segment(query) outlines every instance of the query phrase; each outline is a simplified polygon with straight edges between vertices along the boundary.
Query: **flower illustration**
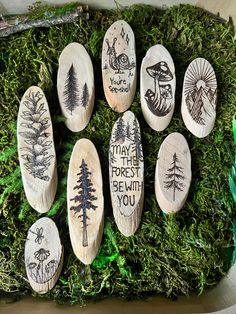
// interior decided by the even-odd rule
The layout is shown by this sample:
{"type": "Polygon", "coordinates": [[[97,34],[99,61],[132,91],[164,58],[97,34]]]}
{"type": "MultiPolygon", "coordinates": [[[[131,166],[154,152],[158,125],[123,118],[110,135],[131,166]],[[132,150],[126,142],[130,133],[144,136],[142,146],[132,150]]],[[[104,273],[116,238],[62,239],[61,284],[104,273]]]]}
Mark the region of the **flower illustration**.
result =
{"type": "Polygon", "coordinates": [[[39,250],[34,253],[34,255],[35,259],[36,259],[41,262],[42,262],[48,258],[50,254],[49,250],[46,250],[42,248],[39,249],[39,250]]]}

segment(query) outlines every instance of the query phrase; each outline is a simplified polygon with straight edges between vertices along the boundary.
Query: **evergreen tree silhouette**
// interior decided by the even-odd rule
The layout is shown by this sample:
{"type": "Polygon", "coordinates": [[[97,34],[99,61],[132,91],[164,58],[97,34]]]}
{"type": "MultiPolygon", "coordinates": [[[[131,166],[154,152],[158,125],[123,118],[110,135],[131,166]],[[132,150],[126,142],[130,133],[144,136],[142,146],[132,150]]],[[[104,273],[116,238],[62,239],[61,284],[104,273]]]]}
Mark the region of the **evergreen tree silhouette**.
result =
{"type": "Polygon", "coordinates": [[[176,153],[174,153],[173,158],[173,162],[171,163],[172,167],[166,170],[169,172],[166,175],[165,173],[166,179],[169,179],[169,181],[164,181],[164,186],[167,190],[172,189],[173,189],[173,201],[175,201],[176,191],[183,191],[184,184],[180,181],[182,181],[186,178],[182,175],[183,171],[183,167],[182,167],[176,164],[180,163],[176,153]]]}
{"type": "Polygon", "coordinates": [[[74,190],[78,189],[79,190],[78,195],[77,195],[70,200],[75,202],[76,203],[80,202],[77,206],[73,206],[69,209],[72,210],[76,213],[82,213],[77,217],[83,219],[81,220],[83,231],[83,239],[82,243],[84,247],[88,246],[87,227],[88,225],[87,220],[89,220],[89,218],[87,214],[87,210],[91,209],[96,210],[97,206],[92,203],[94,200],[98,200],[96,196],[92,195],[92,193],[96,191],[93,187],[92,189],[92,183],[89,177],[91,174],[88,169],[89,168],[83,158],[80,167],[81,171],[77,174],[79,176],[79,180],[76,182],[80,183],[74,187],[74,190]]]}
{"type": "Polygon", "coordinates": [[[137,160],[143,161],[143,158],[142,145],[140,132],[137,120],[135,117],[133,124],[132,136],[133,138],[133,147],[132,152],[135,152],[135,157],[136,155],[137,160]]]}
{"type": "Polygon", "coordinates": [[[129,121],[127,124],[126,131],[126,137],[130,140],[132,140],[131,132],[130,127],[129,121]]]}
{"type": "Polygon", "coordinates": [[[78,83],[75,70],[73,64],[72,64],[67,74],[66,83],[65,81],[65,86],[63,94],[65,103],[65,107],[69,110],[71,115],[72,115],[73,110],[79,105],[79,99],[80,101],[78,87],[78,83]]]}
{"type": "Polygon", "coordinates": [[[86,82],[83,87],[83,92],[81,101],[82,103],[82,105],[85,109],[87,106],[89,98],[89,94],[87,84],[86,82]]]}
{"type": "Polygon", "coordinates": [[[125,141],[126,132],[125,129],[124,121],[122,117],[123,116],[121,116],[118,121],[117,124],[114,134],[114,140],[115,142],[118,141],[122,143],[125,141]]]}

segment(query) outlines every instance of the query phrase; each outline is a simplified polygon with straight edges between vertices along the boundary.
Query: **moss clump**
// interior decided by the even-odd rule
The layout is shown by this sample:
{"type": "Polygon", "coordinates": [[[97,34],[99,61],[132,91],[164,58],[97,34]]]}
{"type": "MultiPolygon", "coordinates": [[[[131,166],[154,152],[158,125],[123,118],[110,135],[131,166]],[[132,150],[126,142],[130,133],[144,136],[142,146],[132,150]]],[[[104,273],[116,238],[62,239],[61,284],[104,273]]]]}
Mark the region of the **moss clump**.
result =
{"type": "Polygon", "coordinates": [[[97,298],[103,295],[116,295],[130,298],[159,293],[172,297],[193,292],[200,294],[208,287],[217,283],[229,268],[233,239],[231,231],[234,208],[228,185],[228,173],[231,165],[230,152],[234,148],[231,132],[231,120],[235,113],[236,93],[236,68],[235,61],[236,49],[231,24],[220,22],[201,9],[186,5],[176,6],[164,11],[148,6],[135,5],[124,10],[108,11],[90,11],[90,20],[79,20],[75,24],[57,26],[46,29],[32,29],[0,41],[0,115],[1,119],[0,140],[0,229],[1,237],[0,246],[1,258],[5,266],[0,269],[0,288],[2,292],[16,291],[20,294],[33,293],[25,279],[25,272],[23,258],[24,246],[28,228],[40,217],[28,204],[23,191],[16,150],[16,120],[20,99],[27,88],[31,85],[40,85],[44,90],[48,100],[53,121],[55,144],[57,152],[59,184],[54,204],[47,215],[53,218],[59,229],[62,241],[65,246],[65,260],[61,275],[56,286],[46,297],[62,302],[81,302],[88,297],[97,298]],[[134,236],[127,238],[119,233],[113,219],[108,186],[108,148],[112,125],[119,115],[111,110],[105,100],[102,88],[101,69],[101,50],[103,37],[107,28],[117,19],[125,19],[133,28],[136,39],[138,70],[148,48],[156,43],[163,44],[170,52],[175,62],[177,79],[176,109],[169,127],[161,133],[157,133],[149,128],[143,118],[140,106],[139,88],[131,108],[140,121],[145,159],[145,200],[142,221],[139,229],[134,236]],[[66,203],[66,179],[70,155],[75,142],[81,137],[87,137],[93,141],[99,153],[103,170],[106,220],[103,240],[99,254],[91,266],[85,266],[73,255],[68,233],[66,203]],[[65,46],[72,41],[76,41],[84,45],[92,58],[96,81],[96,96],[94,113],[88,127],[76,135],[67,130],[62,119],[56,94],[56,80],[58,65],[58,57],[65,46]],[[181,132],[186,138],[191,149],[193,178],[188,199],[184,207],[178,214],[166,216],[159,209],[154,196],[154,174],[157,155],[160,145],[165,137],[173,131],[181,132]],[[218,83],[218,99],[216,124],[212,132],[207,138],[201,139],[196,138],[186,130],[181,118],[180,109],[183,76],[188,65],[195,57],[203,57],[209,60],[215,70],[218,83]]]}

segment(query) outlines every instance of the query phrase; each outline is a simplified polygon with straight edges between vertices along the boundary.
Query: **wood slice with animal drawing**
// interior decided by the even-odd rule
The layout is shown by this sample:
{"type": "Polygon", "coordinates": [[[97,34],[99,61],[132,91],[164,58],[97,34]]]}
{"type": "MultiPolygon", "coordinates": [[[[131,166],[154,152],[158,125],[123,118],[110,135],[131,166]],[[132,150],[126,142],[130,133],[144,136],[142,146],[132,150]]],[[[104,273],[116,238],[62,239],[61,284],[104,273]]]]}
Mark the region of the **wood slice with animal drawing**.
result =
{"type": "Polygon", "coordinates": [[[25,245],[25,251],[24,255],[26,271],[29,282],[31,286],[37,293],[42,294],[46,293],[52,289],[55,285],[60,275],[63,263],[63,248],[60,239],[58,230],[55,223],[49,217],[44,217],[37,220],[30,228],[27,235],[27,239],[25,245]]]}
{"type": "Polygon", "coordinates": [[[142,112],[147,123],[156,131],[163,131],[168,125],[173,115],[175,103],[175,90],[176,86],[175,69],[171,55],[164,46],[158,44],[150,48],[143,59],[140,72],[140,93],[142,112]]]}
{"type": "Polygon", "coordinates": [[[197,58],[190,63],[186,71],[184,78],[183,86],[182,99],[181,111],[183,120],[186,126],[192,134],[200,138],[206,137],[212,130],[214,126],[216,115],[217,87],[217,82],[215,73],[213,68],[207,60],[203,58],[197,58]]]}
{"type": "Polygon", "coordinates": [[[100,246],[103,234],[104,216],[103,184],[100,161],[95,147],[91,141],[87,139],[79,139],[75,145],[70,160],[68,173],[67,190],[67,200],[68,220],[71,244],[75,255],[85,264],[91,264],[96,256],[100,246]]]}
{"type": "Polygon", "coordinates": [[[59,66],[57,80],[57,88],[59,100],[62,112],[65,118],[65,124],[71,131],[76,132],[83,130],[88,124],[91,117],[94,105],[95,90],[94,83],[94,75],[92,62],[85,48],[80,43],[73,42],[66,46],[63,50],[59,58],[59,66]]]}
{"type": "Polygon", "coordinates": [[[114,217],[118,228],[123,235],[130,236],[135,233],[140,223],[143,208],[144,188],[144,165],[142,145],[139,122],[135,116],[131,111],[127,111],[117,120],[113,127],[109,147],[109,167],[110,191],[114,217]]]}
{"type": "Polygon", "coordinates": [[[131,106],[136,90],[136,64],[135,41],[134,34],[129,24],[123,20],[119,20],[112,24],[107,31],[104,37],[102,52],[102,69],[103,87],[107,102],[114,111],[120,112],[124,112],[131,106]]]}
{"type": "Polygon", "coordinates": [[[53,202],[56,193],[57,185],[56,155],[54,145],[53,132],[50,114],[48,104],[45,96],[42,90],[36,86],[31,86],[24,94],[21,101],[18,114],[17,125],[17,135],[18,155],[24,189],[28,202],[34,209],[40,213],[44,213],[49,210],[53,202]]]}
{"type": "Polygon", "coordinates": [[[191,168],[191,155],[188,144],[184,136],[180,133],[174,132],[167,136],[161,145],[158,153],[156,166],[155,177],[155,192],[157,201],[162,211],[168,214],[176,212],[180,210],[183,206],[187,198],[191,182],[192,175],[191,168]]]}

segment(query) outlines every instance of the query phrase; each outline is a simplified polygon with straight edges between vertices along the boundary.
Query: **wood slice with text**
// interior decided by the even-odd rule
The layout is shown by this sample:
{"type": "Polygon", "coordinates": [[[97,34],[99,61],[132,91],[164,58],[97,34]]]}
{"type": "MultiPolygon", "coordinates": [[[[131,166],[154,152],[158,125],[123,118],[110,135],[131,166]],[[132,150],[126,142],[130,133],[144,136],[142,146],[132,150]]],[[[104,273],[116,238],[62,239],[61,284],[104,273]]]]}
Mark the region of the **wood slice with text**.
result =
{"type": "Polygon", "coordinates": [[[181,209],[185,203],[188,193],[191,181],[192,174],[191,173],[191,156],[187,141],[183,135],[179,133],[175,132],[167,136],[161,145],[159,151],[157,159],[155,177],[155,188],[156,198],[160,207],[162,211],[168,214],[175,212],[181,209]]]}
{"type": "Polygon", "coordinates": [[[196,137],[202,138],[210,134],[214,126],[216,115],[217,86],[216,76],[212,66],[206,59],[202,58],[197,58],[190,63],[186,71],[183,84],[182,100],[181,111],[183,120],[186,126],[192,134],[193,133],[196,137]]]}
{"type": "Polygon", "coordinates": [[[140,222],[143,208],[144,188],[144,167],[143,154],[139,122],[131,111],[127,111],[119,118],[113,126],[109,149],[109,166],[110,188],[111,197],[114,217],[118,228],[123,235],[130,236],[134,234],[138,227],[140,222]]]}
{"type": "Polygon", "coordinates": [[[173,115],[175,103],[175,91],[176,87],[175,68],[171,55],[164,46],[157,44],[159,45],[152,46],[147,52],[142,62],[140,74],[140,92],[142,112],[146,121],[150,126],[152,128],[157,131],[163,131],[168,125],[173,115]]]}
{"type": "Polygon", "coordinates": [[[119,20],[112,24],[105,34],[102,51],[102,72],[104,92],[108,103],[113,110],[117,112],[124,112],[130,107],[134,97],[136,88],[136,82],[137,76],[136,65],[135,42],[134,34],[129,24],[123,20],[119,20]]]}
{"type": "Polygon", "coordinates": [[[59,100],[62,112],[66,119],[65,124],[71,131],[76,132],[83,130],[87,125],[91,117],[94,105],[94,97],[95,95],[93,66],[89,55],[83,45],[73,42],[66,46],[62,52],[59,59],[59,66],[57,80],[57,87],[59,100]]]}
{"type": "Polygon", "coordinates": [[[25,264],[27,276],[30,284],[33,289],[38,293],[42,294],[46,293],[54,287],[60,275],[62,267],[63,261],[63,248],[61,244],[59,235],[58,230],[54,222],[50,218],[44,217],[36,221],[30,228],[27,235],[27,239],[25,245],[25,264]]]}
{"type": "Polygon", "coordinates": [[[18,155],[25,194],[30,205],[37,211],[43,213],[47,212],[50,208],[54,199],[57,187],[56,155],[54,145],[52,124],[48,104],[43,92],[38,86],[31,86],[24,94],[21,101],[18,114],[17,129],[18,155]]]}
{"type": "Polygon", "coordinates": [[[69,229],[71,242],[75,255],[85,264],[91,264],[96,256],[102,240],[104,220],[104,208],[103,185],[100,161],[95,147],[91,141],[87,139],[79,139],[75,145],[71,156],[68,173],[67,192],[67,204],[69,229]]]}

